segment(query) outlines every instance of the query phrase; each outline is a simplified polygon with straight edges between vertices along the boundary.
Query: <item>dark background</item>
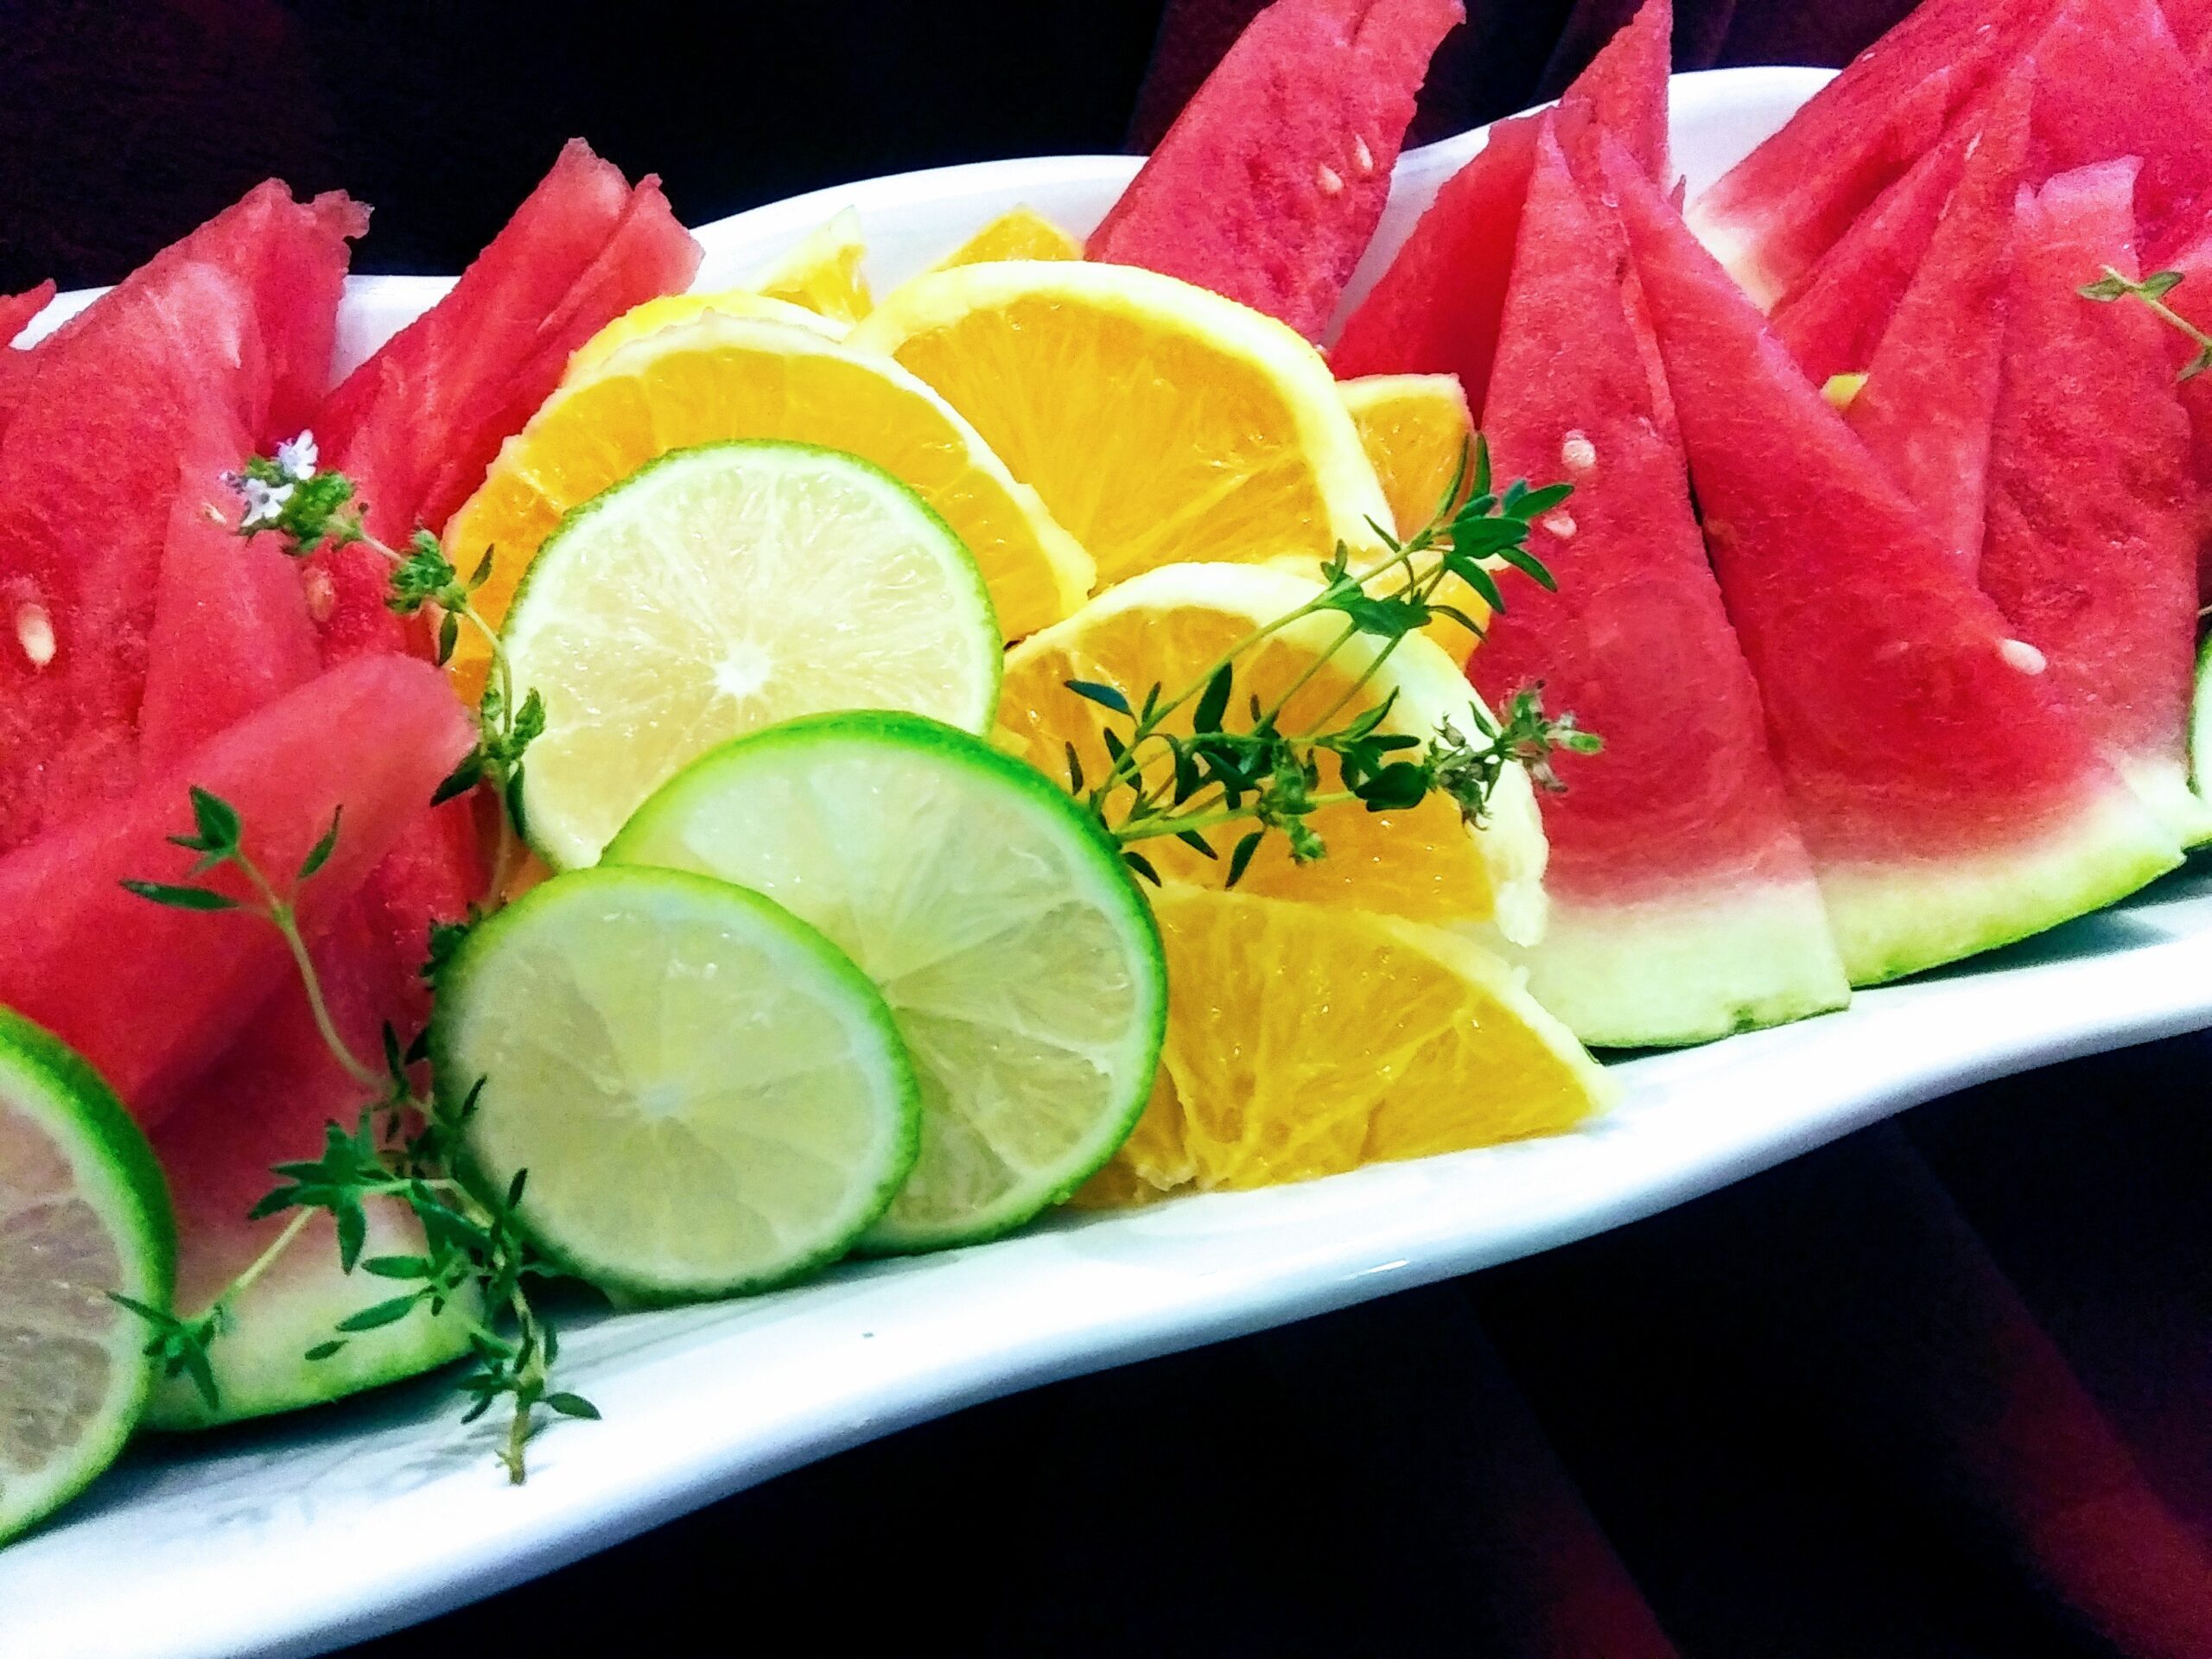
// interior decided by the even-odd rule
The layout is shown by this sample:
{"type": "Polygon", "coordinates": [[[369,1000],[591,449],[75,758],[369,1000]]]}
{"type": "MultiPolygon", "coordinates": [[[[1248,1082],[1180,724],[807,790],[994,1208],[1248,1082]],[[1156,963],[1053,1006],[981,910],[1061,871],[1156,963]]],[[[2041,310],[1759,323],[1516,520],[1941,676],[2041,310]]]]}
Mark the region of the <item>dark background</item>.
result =
{"type": "MultiPolygon", "coordinates": [[[[521,1590],[358,1649],[359,1659],[522,1654],[939,1653],[976,1655],[1497,1655],[1507,1659],[2028,1659],[2212,1656],[2212,1220],[2203,1088],[2212,1040],[2200,1036],[2068,1065],[1948,1099],[1694,1205],[1543,1257],[1217,1348],[1039,1389],[825,1460],[521,1590]]],[[[945,162],[1148,143],[1253,8],[1251,0],[934,4],[278,3],[278,0],[0,1],[0,289],[110,281],[271,172],[304,190],[343,186],[378,208],[359,269],[450,270],[467,261],[575,132],[633,174],[657,169],[692,223],[836,181],[945,162]]],[[[1415,137],[1435,137],[1555,93],[1630,9],[1629,0],[1490,0],[1441,53],[1415,137]]],[[[1676,64],[1841,61],[1904,10],[1903,0],[1680,0],[1676,64]]]]}

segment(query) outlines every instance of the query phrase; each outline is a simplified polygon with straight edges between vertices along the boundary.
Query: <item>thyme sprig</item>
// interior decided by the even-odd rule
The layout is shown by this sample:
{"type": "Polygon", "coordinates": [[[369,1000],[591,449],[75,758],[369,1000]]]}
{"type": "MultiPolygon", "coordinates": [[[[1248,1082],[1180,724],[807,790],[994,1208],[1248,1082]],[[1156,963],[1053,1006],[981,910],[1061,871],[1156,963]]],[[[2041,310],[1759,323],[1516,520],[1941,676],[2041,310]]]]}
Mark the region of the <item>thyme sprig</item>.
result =
{"type": "Polygon", "coordinates": [[[2082,297],[2107,304],[2125,298],[2134,298],[2162,320],[2190,339],[2198,349],[2177,376],[2184,382],[2212,369],[2212,336],[2167,304],[2166,296],[2183,281],[2183,273],[2171,270],[2155,272],[2138,281],[2128,278],[2112,266],[2106,265],[2102,277],[2077,289],[2082,297]]]}
{"type": "Polygon", "coordinates": [[[558,1337],[531,1300],[528,1281],[551,1275],[530,1250],[515,1217],[527,1173],[521,1171],[503,1195],[485,1196],[455,1177],[461,1139],[481,1089],[481,1080],[455,1106],[415,1080],[427,1057],[426,1033],[404,1045],[389,1022],[383,1027],[380,1065],[364,1059],[337,1029],[298,918],[296,892],[327,864],[341,832],[337,814],[283,893],[245,848],[241,815],[224,799],[196,786],[189,791],[194,831],[168,839],[195,855],[184,882],[124,881],[126,889],[164,907],[201,912],[242,911],[271,925],[286,942],[318,1031],[335,1061],[362,1090],[362,1106],[352,1127],[328,1122],[316,1157],[275,1166],[277,1184],[249,1211],[249,1221],[289,1214],[285,1228],[192,1320],[118,1294],[115,1299],[149,1325],[146,1351],[168,1377],[188,1376],[212,1409],[221,1405],[210,1348],[236,1325],[238,1301],[295,1243],[317,1213],[333,1217],[340,1264],[404,1287],[337,1322],[331,1336],[305,1351],[310,1363],[330,1359],[355,1335],[395,1323],[417,1311],[464,1320],[476,1365],[458,1384],[473,1402],[463,1420],[472,1422],[504,1398],[512,1402],[508,1435],[498,1456],[515,1484],[525,1478],[525,1445],[545,1412],[587,1419],[600,1414],[587,1399],[551,1385],[558,1337]],[[368,1203],[380,1198],[404,1204],[422,1224],[423,1251],[365,1258],[368,1203]],[[203,880],[223,868],[234,869],[247,898],[203,880]]]}
{"type": "Polygon", "coordinates": [[[1138,844],[1170,836],[1211,860],[1221,857],[1212,836],[1231,825],[1249,825],[1230,848],[1227,881],[1235,886],[1269,834],[1281,834],[1296,862],[1325,857],[1327,845],[1311,819],[1326,807],[1356,802],[1376,813],[1408,810],[1437,792],[1452,800],[1469,823],[1484,822],[1499,779],[1518,762],[1544,787],[1560,786],[1549,761],[1555,753],[1595,753],[1600,738],[1577,727],[1573,714],[1545,715],[1539,685],[1517,690],[1495,720],[1470,699],[1470,734],[1446,719],[1427,738],[1384,728],[1396,706],[1396,691],[1348,718],[1346,715],[1408,636],[1442,617],[1480,637],[1484,626],[1446,596],[1452,582],[1464,582],[1496,613],[1507,608],[1495,571],[1510,567],[1550,590],[1554,579],[1527,545],[1529,526],[1560,505],[1572,486],[1515,481],[1495,490],[1487,447],[1478,436],[1427,524],[1402,540],[1371,522],[1385,556],[1356,570],[1342,543],[1322,568],[1323,586],[1311,599],[1241,637],[1178,691],[1156,683],[1135,701],[1120,687],[1085,679],[1066,681],[1068,690],[1130,722],[1127,730],[1105,729],[1106,772],[1092,780],[1071,743],[1067,748],[1068,786],[1114,839],[1134,871],[1157,883],[1158,873],[1138,844]],[[1239,699],[1238,668],[1259,645],[1309,617],[1341,616],[1342,625],[1288,686],[1267,701],[1248,691],[1239,699]],[[1316,715],[1285,730],[1285,711],[1322,670],[1361,637],[1380,642],[1348,685],[1316,715]],[[1231,709],[1242,702],[1247,720],[1230,725],[1231,709]]]}
{"type": "Polygon", "coordinates": [[[435,659],[442,666],[451,659],[464,624],[480,635],[489,652],[491,670],[478,709],[478,741],[437,789],[434,804],[454,798],[484,783],[493,787],[502,806],[491,893],[504,893],[519,853],[524,752],[544,728],[544,709],[535,689],[517,695],[511,664],[497,632],[473,601],[494,566],[491,550],[465,578],[447,557],[435,534],[419,526],[398,550],[367,532],[355,482],[343,472],[323,469],[311,430],[278,446],[274,455],[252,455],[227,480],[245,505],[238,528],[241,536],[275,533],[287,555],[302,560],[324,550],[360,545],[391,567],[386,605],[397,615],[434,615],[435,659]]]}

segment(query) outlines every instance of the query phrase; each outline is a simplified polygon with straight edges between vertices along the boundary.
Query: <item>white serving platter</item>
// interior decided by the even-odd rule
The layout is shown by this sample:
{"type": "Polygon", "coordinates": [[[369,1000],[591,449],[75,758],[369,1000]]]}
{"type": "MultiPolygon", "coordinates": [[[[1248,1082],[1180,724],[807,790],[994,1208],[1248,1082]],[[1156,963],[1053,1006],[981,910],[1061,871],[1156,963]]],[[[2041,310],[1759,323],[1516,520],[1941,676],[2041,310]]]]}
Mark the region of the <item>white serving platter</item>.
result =
{"type": "MultiPolygon", "coordinates": [[[[491,1456],[492,1424],[461,1428],[453,1395],[435,1378],[322,1410],[205,1437],[153,1440],[48,1529],[0,1552],[0,1654],[10,1659],[230,1659],[322,1652],[512,1585],[781,1471],[924,1420],[1039,1383],[1237,1335],[1545,1249],[1680,1204],[1951,1089],[2052,1061],[2212,1025],[2212,870],[2189,870],[2120,907],[1961,968],[1861,995],[1850,1011],[1694,1050],[1622,1061],[1626,1099],[1609,1118],[1576,1135],[1360,1171],[1293,1188],[1191,1198],[1126,1215],[1058,1217],[1001,1243],[929,1258],[844,1267],[804,1287],[717,1306],[579,1319],[563,1348],[573,1383],[603,1408],[603,1423],[558,1425],[535,1443],[528,1485],[510,1489],[491,1456]]],[[[772,205],[706,227],[702,286],[732,285],[842,207],[860,211],[879,286],[930,263],[994,213],[1023,201],[1078,232],[1093,226],[1135,167],[1125,156],[993,162],[882,179],[772,205]]],[[[1826,78],[1821,71],[1751,68],[1679,77],[1672,88],[1675,144],[1694,190],[1773,129],[1826,78]]],[[[443,291],[435,278],[364,278],[350,289],[340,353],[353,360],[443,291]]],[[[1406,156],[1366,282],[1435,189],[1481,143],[1474,133],[1406,156]]]]}

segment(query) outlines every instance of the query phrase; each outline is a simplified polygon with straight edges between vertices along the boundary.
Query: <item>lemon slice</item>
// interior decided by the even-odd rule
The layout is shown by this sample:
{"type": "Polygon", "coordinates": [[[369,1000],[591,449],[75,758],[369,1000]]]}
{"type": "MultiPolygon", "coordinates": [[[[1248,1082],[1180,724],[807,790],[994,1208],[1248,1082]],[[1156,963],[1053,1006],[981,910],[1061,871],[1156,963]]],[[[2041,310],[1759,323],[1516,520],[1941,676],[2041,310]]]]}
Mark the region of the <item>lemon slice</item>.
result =
{"type": "Polygon", "coordinates": [[[1106,584],[1167,563],[1207,560],[1258,563],[1287,556],[1316,566],[1338,543],[1373,546],[1370,521],[1388,524],[1389,509],[1324,360],[1310,344],[1280,322],[1195,286],[1137,268],[1088,263],[1020,261],[962,266],[925,275],[899,288],[851,337],[852,345],[884,351],[944,394],[1091,554],[1106,584]]]}
{"type": "Polygon", "coordinates": [[[960,542],[910,489],[856,457],[806,446],[757,442],[714,444],[672,453],[579,509],[547,543],[502,630],[517,689],[534,689],[544,701],[545,732],[528,751],[521,797],[531,844],[556,869],[590,864],[639,803],[694,758],[723,741],[804,714],[851,708],[910,709],[976,731],[990,725],[1001,664],[1000,638],[980,576],[960,542]]]}
{"type": "Polygon", "coordinates": [[[990,221],[931,269],[942,270],[963,265],[1013,260],[1080,260],[1084,253],[1081,241],[1026,205],[1019,205],[990,221]]]}
{"type": "Polygon", "coordinates": [[[1400,919],[1300,905],[1251,894],[1169,888],[1154,896],[1173,987],[1161,1080],[1130,1139],[1078,1197],[1084,1204],[1123,1204],[1181,1189],[1242,1188],[1342,1173],[1364,1163],[1425,1156],[1570,1129],[1610,1103],[1616,1088],[1563,1025],[1529,998],[1516,971],[1463,935],[1400,919]]]}
{"type": "Polygon", "coordinates": [[[146,1141],[92,1067],[41,1028],[0,1007],[0,1542],[30,1526],[76,1494],[113,1460],[135,1423],[153,1379],[144,1325],[109,1297],[111,1291],[162,1310],[169,1304],[176,1243],[164,1181],[146,1141]]]}
{"type": "Polygon", "coordinates": [[[761,890],[818,927],[875,980],[898,1021],[919,1077],[923,1104],[920,1158],[899,1197],[860,1244],[867,1251],[904,1251],[975,1242],[1000,1235],[1066,1197],[1120,1145],[1145,1101],[1156,1065],[1167,988],[1151,915],[1114,847],[1080,809],[1042,775],[974,738],[914,715],[857,712],[793,722],[722,747],[693,765],[647,802],[608,849],[606,860],[689,869],[761,890]]]}
{"type": "Polygon", "coordinates": [[[840,1256],[892,1199],[913,1164],[918,1125],[917,1084],[887,1009],[865,976],[814,930],[759,894],[677,871],[630,868],[585,871],[550,880],[475,927],[442,976],[430,1039],[437,1087],[455,1111],[475,1092],[463,1138],[472,1174],[488,1192],[505,1192],[526,1172],[517,1217],[549,1257],[601,1286],[639,1300],[677,1300],[763,1288],[840,1256]]]}
{"type": "MultiPolygon", "coordinates": [[[[1082,601],[1093,577],[1089,556],[939,396],[880,355],[860,353],[811,328],[710,311],[635,340],[566,384],[503,448],[482,486],[445,529],[446,545],[458,569],[472,572],[488,554],[493,566],[475,604],[496,625],[533,556],[563,515],[671,449],[731,439],[782,439],[855,454],[901,480],[950,524],[981,568],[1001,626],[1016,637],[1064,617],[1082,601]]],[[[456,680],[468,696],[481,691],[487,653],[466,629],[454,658],[456,680]]]]}
{"type": "MultiPolygon", "coordinates": [[[[1039,767],[1062,775],[1071,744],[1088,779],[1101,778],[1108,763],[1103,732],[1128,724],[1066,688],[1071,679],[1114,685],[1135,705],[1155,683],[1173,693],[1198,679],[1236,641],[1310,601],[1319,584],[1280,569],[1227,565],[1165,566],[1122,585],[1008,654],[997,721],[1010,743],[1039,767]]],[[[1309,821],[1327,843],[1327,857],[1296,866],[1280,836],[1269,836],[1242,880],[1242,889],[1440,923],[1493,925],[1506,940],[1532,944],[1543,931],[1546,842],[1530,782],[1518,767],[1508,767],[1493,793],[1487,822],[1471,831],[1450,801],[1433,796],[1411,810],[1372,814],[1355,803],[1322,808],[1309,821]]],[[[1378,643],[1359,635],[1317,667],[1344,632],[1341,618],[1317,613],[1281,630],[1240,658],[1236,708],[1255,695],[1266,705],[1296,685],[1281,718],[1283,730],[1300,730],[1351,694],[1333,719],[1339,724],[1386,698],[1395,698],[1382,729],[1427,740],[1447,720],[1471,737],[1479,702],[1453,664],[1428,639],[1408,637],[1355,693],[1352,683],[1377,659],[1378,643]]],[[[1221,887],[1227,864],[1166,838],[1146,842],[1145,854],[1170,883],[1221,887]]],[[[1324,761],[1324,790],[1338,785],[1324,761]]]]}
{"type": "Polygon", "coordinates": [[[866,251],[857,213],[849,207],[809,234],[758,275],[749,287],[767,298],[789,302],[843,325],[854,324],[869,314],[872,301],[861,268],[866,251]]]}
{"type": "Polygon", "coordinates": [[[784,323],[838,340],[848,332],[847,327],[789,301],[770,298],[744,289],[664,296],[643,302],[610,321],[571,355],[563,382],[587,380],[620,348],[709,313],[784,323]]]}

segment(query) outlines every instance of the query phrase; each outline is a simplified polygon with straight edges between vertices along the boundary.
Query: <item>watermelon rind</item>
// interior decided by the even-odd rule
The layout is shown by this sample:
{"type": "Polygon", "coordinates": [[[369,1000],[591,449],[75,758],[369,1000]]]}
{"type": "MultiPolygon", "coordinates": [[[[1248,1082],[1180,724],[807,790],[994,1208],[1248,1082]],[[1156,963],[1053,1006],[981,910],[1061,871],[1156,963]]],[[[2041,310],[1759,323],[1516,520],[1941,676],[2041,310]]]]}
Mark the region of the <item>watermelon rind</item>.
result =
{"type": "Polygon", "coordinates": [[[1818,893],[1803,881],[1747,882],[1694,887],[1659,898],[1611,903],[1555,893],[1545,938],[1537,948],[1508,953],[1528,971],[1530,993],[1589,1046],[1611,1048],[1686,1046],[1842,1008],[1849,1002],[1850,988],[1818,893]]]}
{"type": "Polygon", "coordinates": [[[2050,832],[2024,843],[1975,854],[1951,849],[1924,862],[1827,863],[1819,871],[1822,896],[1853,986],[1878,984],[2015,942],[2115,902],[2182,863],[2183,855],[2127,785],[2117,779],[2050,832]]]}
{"type": "MultiPolygon", "coordinates": [[[[175,1431],[200,1429],[316,1405],[420,1374],[462,1357],[468,1351],[468,1332],[478,1310],[472,1292],[449,1304],[435,1319],[421,1309],[389,1325],[346,1336],[344,1346],[328,1358],[309,1361],[307,1351],[337,1337],[338,1322],[391,1297],[400,1287],[360,1270],[342,1272],[331,1221],[318,1217],[270,1270],[237,1300],[229,1327],[207,1350],[219,1397],[213,1408],[188,1376],[157,1381],[142,1420],[150,1428],[175,1431]]],[[[368,1224],[362,1257],[419,1254],[424,1247],[421,1228],[402,1205],[385,1199],[365,1205],[368,1224]]]]}

